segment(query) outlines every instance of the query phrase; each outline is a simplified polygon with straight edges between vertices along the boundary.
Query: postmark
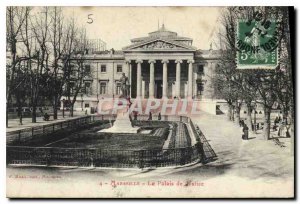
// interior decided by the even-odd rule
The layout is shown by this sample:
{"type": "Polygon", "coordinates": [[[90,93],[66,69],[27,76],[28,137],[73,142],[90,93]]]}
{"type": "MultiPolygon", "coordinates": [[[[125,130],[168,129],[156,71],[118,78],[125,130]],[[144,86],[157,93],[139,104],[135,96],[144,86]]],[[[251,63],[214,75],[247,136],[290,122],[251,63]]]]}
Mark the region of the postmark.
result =
{"type": "Polygon", "coordinates": [[[271,19],[262,19],[262,16],[257,13],[253,19],[239,19],[237,22],[236,46],[237,52],[236,57],[237,65],[237,69],[275,69],[278,65],[278,45],[280,42],[281,33],[280,35],[281,22],[271,19]]]}

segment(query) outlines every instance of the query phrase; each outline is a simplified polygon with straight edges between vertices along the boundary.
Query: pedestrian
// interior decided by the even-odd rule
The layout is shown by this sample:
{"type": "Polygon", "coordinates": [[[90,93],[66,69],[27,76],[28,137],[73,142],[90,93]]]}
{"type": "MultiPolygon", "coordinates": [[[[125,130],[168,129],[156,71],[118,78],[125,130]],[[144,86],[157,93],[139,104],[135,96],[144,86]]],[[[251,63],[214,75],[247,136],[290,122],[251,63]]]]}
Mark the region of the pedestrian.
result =
{"type": "Polygon", "coordinates": [[[244,120],[240,120],[239,123],[240,127],[243,127],[244,123],[245,125],[244,120]]]}
{"type": "Polygon", "coordinates": [[[151,121],[152,119],[152,113],[150,111],[149,114],[148,121],[151,121]]]}
{"type": "Polygon", "coordinates": [[[134,111],[134,120],[137,120],[137,111],[134,111]]]}
{"type": "Polygon", "coordinates": [[[200,158],[200,162],[204,164],[208,163],[207,162],[206,156],[204,151],[203,144],[200,139],[201,138],[197,138],[196,141],[197,141],[195,145],[195,146],[198,152],[200,158]]]}
{"type": "Polygon", "coordinates": [[[248,136],[249,130],[248,126],[245,124],[243,126],[243,135],[242,139],[247,140],[248,140],[248,136]]]}
{"type": "Polygon", "coordinates": [[[291,129],[290,125],[286,125],[286,137],[289,138],[291,137],[290,132],[290,127],[291,129]]]}
{"type": "Polygon", "coordinates": [[[274,121],[274,125],[276,125],[278,122],[278,117],[276,117],[274,121]]]}
{"type": "Polygon", "coordinates": [[[278,132],[278,136],[281,137],[286,137],[287,135],[287,130],[286,126],[284,122],[282,122],[279,128],[278,132]]]}
{"type": "Polygon", "coordinates": [[[158,119],[160,122],[161,118],[161,113],[159,113],[158,115],[158,119]]]}

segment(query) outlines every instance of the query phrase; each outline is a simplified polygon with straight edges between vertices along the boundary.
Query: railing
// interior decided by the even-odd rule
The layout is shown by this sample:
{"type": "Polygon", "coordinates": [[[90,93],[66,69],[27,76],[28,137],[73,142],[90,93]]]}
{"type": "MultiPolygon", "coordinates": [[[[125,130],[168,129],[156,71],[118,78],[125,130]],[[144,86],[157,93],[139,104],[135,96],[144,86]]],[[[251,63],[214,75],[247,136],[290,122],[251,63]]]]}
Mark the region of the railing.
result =
{"type": "Polygon", "coordinates": [[[197,139],[201,141],[204,155],[205,155],[206,160],[212,160],[216,158],[217,156],[216,154],[208,142],[201,130],[196,130],[194,123],[190,119],[190,124],[193,132],[196,138],[197,139]]]}
{"type": "Polygon", "coordinates": [[[32,139],[36,137],[48,136],[49,135],[59,132],[71,130],[77,130],[84,127],[88,124],[92,123],[93,122],[91,116],[80,117],[82,118],[71,119],[66,121],[53,123],[51,124],[39,126],[8,132],[6,134],[6,143],[9,144],[18,143],[22,143],[32,139]]]}
{"type": "Polygon", "coordinates": [[[141,168],[162,167],[169,166],[176,166],[183,165],[198,161],[200,157],[196,147],[191,147],[171,149],[149,150],[110,150],[75,148],[65,148],[41,147],[7,146],[7,164],[19,164],[53,166],[69,166],[92,167],[105,167],[130,168],[134,167],[141,168]]]}
{"type": "MultiPolygon", "coordinates": [[[[190,121],[189,117],[185,116],[171,115],[162,115],[160,120],[158,120],[158,115],[152,115],[152,121],[166,121],[179,122],[183,122],[188,123],[190,121]]],[[[92,119],[92,121],[103,120],[114,120],[116,119],[116,115],[91,115],[92,119]]],[[[137,117],[137,121],[148,121],[149,117],[149,115],[138,115],[137,117]]],[[[133,117],[132,119],[134,120],[133,117]]]]}
{"type": "MultiPolygon", "coordinates": [[[[12,143],[16,141],[20,144],[20,142],[28,140],[38,136],[49,136],[53,133],[67,131],[75,131],[88,125],[94,124],[98,121],[114,121],[117,117],[114,115],[93,115],[75,119],[27,129],[10,132],[7,133],[7,144],[11,144],[13,145],[7,146],[7,164],[45,165],[46,166],[71,166],[94,167],[111,167],[124,168],[128,167],[145,168],[183,165],[198,161],[202,158],[201,152],[202,152],[206,155],[216,156],[204,136],[197,131],[191,119],[185,116],[161,116],[161,121],[155,120],[156,118],[152,117],[153,120],[148,122],[153,125],[159,124],[163,121],[183,122],[188,123],[191,125],[194,136],[201,139],[204,152],[197,149],[196,145],[182,148],[155,149],[141,150],[120,150],[106,149],[84,148],[70,148],[17,146],[12,143]]],[[[140,115],[135,122],[148,120],[148,115],[140,115]]]]}

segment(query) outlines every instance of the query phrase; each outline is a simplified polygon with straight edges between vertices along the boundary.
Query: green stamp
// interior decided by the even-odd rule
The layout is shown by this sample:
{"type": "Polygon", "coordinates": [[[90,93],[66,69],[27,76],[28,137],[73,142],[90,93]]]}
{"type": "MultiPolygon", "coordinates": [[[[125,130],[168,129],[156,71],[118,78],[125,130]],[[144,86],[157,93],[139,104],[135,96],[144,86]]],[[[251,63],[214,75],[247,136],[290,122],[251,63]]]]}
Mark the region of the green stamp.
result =
{"type": "Polygon", "coordinates": [[[277,46],[280,41],[279,38],[279,34],[278,30],[280,23],[272,20],[260,20],[255,19],[251,20],[238,20],[237,25],[236,50],[237,48],[237,69],[275,69],[278,65],[278,50],[277,46]]]}

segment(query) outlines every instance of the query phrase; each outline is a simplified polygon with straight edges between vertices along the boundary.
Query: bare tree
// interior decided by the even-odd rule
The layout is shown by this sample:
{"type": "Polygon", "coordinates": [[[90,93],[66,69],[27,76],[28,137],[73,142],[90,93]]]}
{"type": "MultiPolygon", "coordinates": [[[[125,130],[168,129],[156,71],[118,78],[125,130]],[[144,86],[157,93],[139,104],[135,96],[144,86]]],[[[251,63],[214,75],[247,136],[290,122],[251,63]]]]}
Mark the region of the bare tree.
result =
{"type": "MultiPolygon", "coordinates": [[[[51,23],[51,19],[49,17],[49,7],[43,7],[39,14],[35,15],[30,18],[30,23],[33,36],[36,41],[34,46],[36,46],[35,51],[36,49],[36,55],[37,59],[34,65],[30,59],[28,69],[30,72],[30,76],[31,92],[30,97],[32,109],[32,122],[35,123],[36,121],[37,114],[36,114],[39,96],[40,96],[40,91],[45,87],[41,85],[41,80],[47,71],[49,71],[49,57],[50,51],[48,47],[49,41],[49,27],[51,23]]],[[[27,44],[28,53],[31,53],[31,49],[27,44]]],[[[28,35],[27,38],[28,41],[28,35]]]]}
{"type": "MultiPolygon", "coordinates": [[[[236,70],[235,58],[237,50],[235,45],[236,31],[237,31],[236,22],[239,19],[253,19],[258,11],[260,12],[264,18],[284,19],[284,14],[287,15],[284,9],[281,12],[281,8],[265,7],[233,7],[224,9],[221,18],[221,23],[224,28],[224,32],[220,33],[225,49],[233,54],[228,54],[221,59],[221,64],[225,70],[220,73],[224,75],[223,79],[228,82],[222,84],[228,88],[223,88],[223,95],[226,95],[230,100],[226,99],[229,103],[229,110],[232,105],[232,100],[236,103],[235,107],[237,112],[239,111],[238,102],[236,101],[243,100],[246,102],[248,109],[248,118],[249,120],[248,125],[252,125],[251,112],[251,105],[252,101],[263,104],[264,110],[265,118],[264,125],[264,135],[266,139],[270,139],[270,113],[275,102],[280,102],[282,105],[289,104],[286,100],[285,102],[279,98],[291,100],[293,98],[291,94],[287,95],[283,90],[287,90],[280,87],[280,79],[285,80],[289,78],[290,79],[288,74],[278,75],[279,66],[274,70],[269,71],[267,70],[236,70]],[[234,94],[228,94],[228,90],[233,90],[233,86],[240,93],[237,98],[234,94]],[[230,67],[226,67],[229,63],[230,67]]],[[[281,51],[284,47],[289,49],[289,44],[284,45],[280,41],[278,45],[281,51]]],[[[279,36],[289,35],[286,33],[279,31],[279,36]]],[[[281,59],[284,52],[280,52],[281,59]]],[[[286,63],[287,68],[290,63],[286,63]]],[[[288,31],[288,28],[284,29],[288,31]]],[[[289,39],[285,40],[289,42],[289,39]]],[[[286,58],[290,59],[290,56],[286,58]]],[[[292,83],[292,80],[288,81],[292,83]]]]}
{"type": "Polygon", "coordinates": [[[74,48],[73,52],[68,55],[68,59],[65,61],[65,65],[68,67],[68,71],[65,73],[69,73],[66,76],[67,82],[66,87],[65,94],[69,103],[70,112],[70,116],[73,117],[74,111],[74,105],[77,99],[79,93],[81,93],[83,88],[84,88],[84,79],[87,75],[88,74],[85,69],[84,62],[85,64],[85,58],[84,56],[88,49],[88,46],[86,34],[86,30],[84,28],[78,29],[74,29],[76,28],[74,18],[72,21],[72,26],[74,30],[71,32],[73,37],[73,44],[74,48]]]}
{"type": "Polygon", "coordinates": [[[63,88],[65,84],[68,73],[68,63],[65,61],[68,61],[72,53],[74,43],[75,33],[75,28],[71,21],[69,25],[64,18],[61,8],[53,7],[50,11],[51,24],[49,29],[50,33],[51,51],[51,67],[48,72],[49,76],[49,81],[47,91],[48,89],[48,95],[53,107],[54,115],[54,119],[57,119],[57,108],[63,93],[63,88]]]}
{"type": "Polygon", "coordinates": [[[7,81],[6,88],[6,127],[8,127],[8,109],[10,105],[10,103],[12,99],[12,95],[17,88],[18,87],[18,83],[16,83],[15,79],[17,76],[19,72],[17,72],[18,67],[21,62],[21,60],[19,56],[18,55],[17,50],[18,44],[20,40],[20,35],[22,31],[22,27],[25,21],[28,12],[27,8],[21,7],[7,7],[6,10],[6,33],[7,51],[10,53],[9,60],[7,60],[6,71],[6,77],[7,81]]]}

